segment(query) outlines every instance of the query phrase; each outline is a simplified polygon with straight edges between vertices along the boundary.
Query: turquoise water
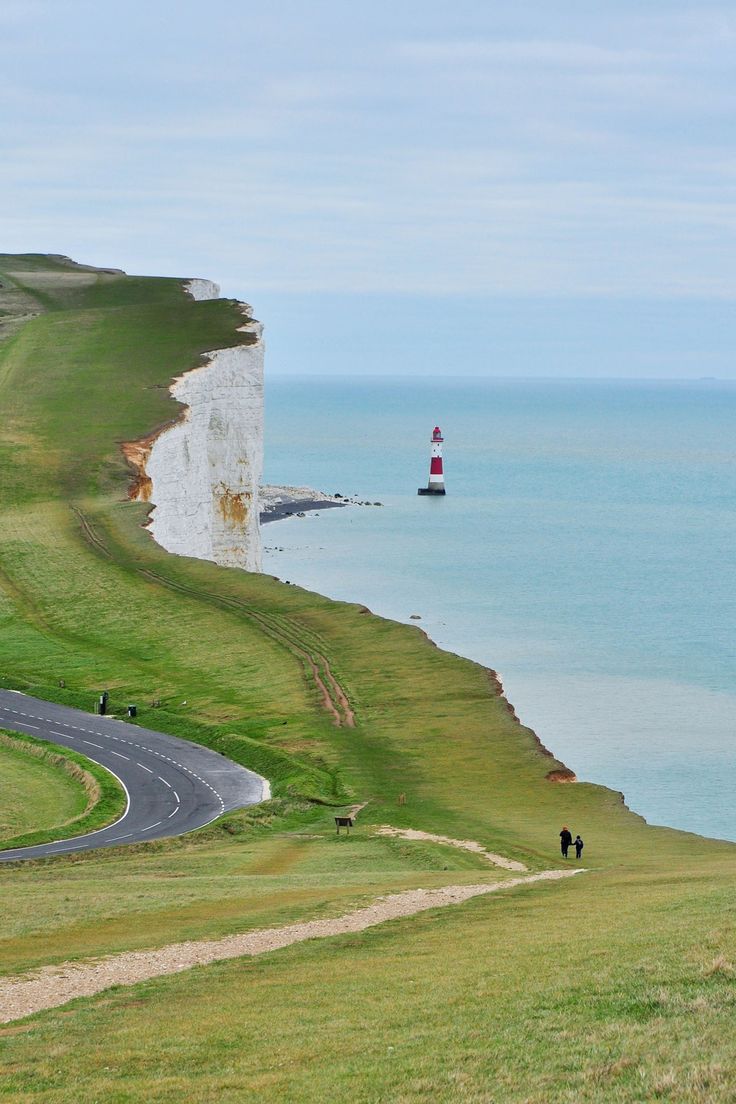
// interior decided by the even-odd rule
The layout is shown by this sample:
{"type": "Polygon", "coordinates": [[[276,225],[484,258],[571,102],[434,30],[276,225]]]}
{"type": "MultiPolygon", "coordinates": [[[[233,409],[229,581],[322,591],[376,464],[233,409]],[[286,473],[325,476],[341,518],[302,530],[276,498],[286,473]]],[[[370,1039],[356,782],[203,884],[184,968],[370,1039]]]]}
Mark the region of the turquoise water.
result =
{"type": "Polygon", "coordinates": [[[384,502],[383,508],[351,508],[275,523],[265,529],[265,571],[334,597],[365,603],[376,612],[404,621],[417,612],[422,626],[440,645],[497,668],[519,715],[580,778],[623,790],[628,804],[651,821],[736,840],[736,650],[733,643],[736,608],[736,383],[660,383],[552,381],[408,381],[271,379],[267,396],[267,480],[276,483],[299,484],[384,502]],[[446,498],[418,498],[416,488],[427,480],[430,429],[439,422],[445,437],[446,498]]]}

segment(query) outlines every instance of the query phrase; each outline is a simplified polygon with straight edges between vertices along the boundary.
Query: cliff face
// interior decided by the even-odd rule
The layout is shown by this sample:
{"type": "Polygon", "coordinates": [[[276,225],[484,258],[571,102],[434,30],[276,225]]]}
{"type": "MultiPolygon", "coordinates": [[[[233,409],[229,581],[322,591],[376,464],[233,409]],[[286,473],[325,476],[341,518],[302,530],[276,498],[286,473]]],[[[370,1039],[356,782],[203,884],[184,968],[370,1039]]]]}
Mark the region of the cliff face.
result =
{"type": "MultiPolygon", "coordinates": [[[[262,568],[258,492],[262,471],[263,439],[263,346],[260,323],[249,320],[239,329],[254,336],[253,343],[210,352],[206,364],[190,371],[174,381],[170,393],[185,406],[181,419],[160,433],[125,446],[124,453],[139,473],[131,495],[154,504],[149,524],[154,539],[171,553],[214,561],[219,564],[258,571],[262,568]]],[[[217,298],[220,289],[208,281],[190,281],[186,288],[194,299],[217,298]]]]}

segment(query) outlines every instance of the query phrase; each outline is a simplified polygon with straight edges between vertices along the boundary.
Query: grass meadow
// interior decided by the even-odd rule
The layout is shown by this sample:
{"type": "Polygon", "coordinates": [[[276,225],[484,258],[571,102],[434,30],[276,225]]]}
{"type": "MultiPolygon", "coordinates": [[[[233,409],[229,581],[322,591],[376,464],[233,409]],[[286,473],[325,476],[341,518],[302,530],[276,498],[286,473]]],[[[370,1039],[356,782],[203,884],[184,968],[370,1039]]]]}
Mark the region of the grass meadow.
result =
{"type": "Polygon", "coordinates": [[[0,776],[0,843],[5,846],[7,842],[32,830],[57,829],[85,813],[88,803],[88,796],[80,780],[47,759],[29,754],[21,742],[5,737],[0,732],[0,746],[2,750],[2,772],[0,776]]]}
{"type": "MultiPolygon", "coordinates": [[[[4,975],[121,950],[147,948],[339,913],[398,889],[499,880],[499,872],[476,856],[440,845],[375,837],[371,829],[385,823],[474,840],[537,871],[560,865],[556,836],[563,822],[586,837],[585,873],[573,880],[518,888],[346,937],[312,942],[102,994],[0,1029],[0,1098],[15,1102],[190,1101],[523,1102],[736,1101],[734,942],[736,847],[645,824],[616,793],[591,784],[553,784],[546,775],[560,766],[513,716],[489,671],[434,647],[423,633],[274,580],[167,555],[144,530],[145,507],[127,500],[128,473],[119,447],[178,416],[167,384],[212,349],[237,343],[242,315],[231,301],[191,302],[179,281],[123,277],[33,256],[0,258],[0,312],[35,303],[38,317],[12,327],[0,352],[0,684],[87,709],[106,686],[114,704],[136,701],[141,723],[205,743],[272,779],[274,801],[232,815],[188,838],[1,868],[0,966],[4,975]],[[356,726],[335,726],[304,655],[331,671],[355,710],[356,726]],[[334,836],[333,813],[352,803],[367,802],[352,836],[334,836]]],[[[0,745],[1,769],[13,755],[0,745]]]]}
{"type": "Polygon", "coordinates": [[[106,769],[71,750],[24,735],[0,730],[0,751],[3,767],[0,777],[0,845],[3,849],[37,844],[90,832],[112,823],[125,812],[126,796],[118,781],[106,769]]]}

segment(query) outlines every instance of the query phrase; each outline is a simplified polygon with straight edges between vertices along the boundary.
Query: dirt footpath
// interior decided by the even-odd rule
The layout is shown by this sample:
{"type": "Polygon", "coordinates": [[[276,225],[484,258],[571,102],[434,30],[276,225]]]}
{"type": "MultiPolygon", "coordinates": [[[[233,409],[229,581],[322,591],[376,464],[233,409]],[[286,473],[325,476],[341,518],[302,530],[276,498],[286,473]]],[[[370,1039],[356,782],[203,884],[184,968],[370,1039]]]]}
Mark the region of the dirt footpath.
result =
{"type": "Polygon", "coordinates": [[[92,996],[114,985],[130,985],[152,978],[176,973],[196,966],[237,957],[267,953],[305,940],[358,932],[393,919],[410,916],[426,910],[458,904],[475,897],[535,882],[556,880],[573,876],[583,871],[578,869],[553,870],[494,883],[449,886],[434,890],[412,890],[379,898],[372,904],[336,918],[292,924],[286,927],[260,930],[212,941],[193,941],[175,944],[145,952],[126,952],[97,961],[44,968],[34,974],[19,978],[0,979],[0,1022],[7,1023],[46,1009],[62,1005],[75,998],[92,996]]]}
{"type": "Polygon", "coordinates": [[[525,872],[528,868],[521,862],[513,860],[489,851],[476,841],[470,840],[458,840],[449,837],[415,829],[402,829],[389,826],[382,826],[375,831],[377,835],[399,838],[411,841],[427,841],[449,846],[477,854],[492,864],[516,872],[525,872]]]}

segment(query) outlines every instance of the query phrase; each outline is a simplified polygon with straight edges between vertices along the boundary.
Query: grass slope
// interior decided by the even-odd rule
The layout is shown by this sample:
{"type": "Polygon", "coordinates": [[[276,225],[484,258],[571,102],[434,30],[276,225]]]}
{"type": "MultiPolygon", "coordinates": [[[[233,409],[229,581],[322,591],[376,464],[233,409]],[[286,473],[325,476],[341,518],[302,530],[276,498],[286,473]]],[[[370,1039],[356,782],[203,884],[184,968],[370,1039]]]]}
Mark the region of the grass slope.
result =
{"type": "Polygon", "coordinates": [[[522,889],[343,940],[292,948],[258,961],[211,967],[33,1019],[29,1030],[4,1037],[8,1100],[114,1100],[316,1100],[349,1092],[352,1100],[727,1100],[734,1061],[732,984],[735,848],[645,824],[608,790],[588,784],[557,785],[545,778],[557,764],[513,716],[484,668],[434,648],[421,633],[277,581],[166,555],[141,527],[146,512],[125,499],[127,475],[118,446],[177,416],[166,390],[169,378],[195,365],[204,351],[241,341],[239,308],[229,301],[192,303],[177,281],[122,277],[31,256],[0,258],[0,310],[16,311],[19,295],[39,311],[0,345],[0,675],[5,684],[88,708],[100,687],[141,705],[141,722],[206,743],[273,778],[276,800],[181,841],[0,871],[0,891],[11,904],[0,944],[0,966],[5,972],[94,953],[225,933],[310,915],[333,914],[385,890],[498,877],[480,860],[445,847],[371,838],[370,824],[389,823],[472,839],[538,869],[558,863],[557,832],[564,821],[585,835],[587,874],[571,882],[522,889]],[[305,654],[340,681],[356,713],[356,728],[333,726],[305,654]],[[334,838],[330,805],[369,800],[353,837],[334,838]]]}
{"type": "Polygon", "coordinates": [[[127,800],[123,788],[106,769],[74,751],[28,736],[0,730],[0,846],[4,849],[36,845],[95,831],[117,820],[124,812],[127,800]]]}
{"type": "Polygon", "coordinates": [[[8,1099],[60,1104],[95,1100],[176,1102],[317,1102],[342,1099],[399,1104],[471,1102],[475,1104],[611,1104],[652,1101],[696,1102],[733,1101],[733,967],[719,956],[723,940],[733,938],[732,899],[706,875],[676,889],[663,876],[637,885],[626,875],[610,875],[588,896],[584,875],[564,885],[531,887],[473,902],[456,911],[427,914],[353,936],[297,946],[264,958],[239,960],[115,991],[33,1019],[6,1039],[8,1099]]]}
{"type": "Polygon", "coordinates": [[[88,799],[82,783],[51,762],[29,755],[20,742],[4,742],[0,732],[0,845],[4,847],[6,841],[35,828],[53,829],[74,819],[85,811],[88,799]]]}

